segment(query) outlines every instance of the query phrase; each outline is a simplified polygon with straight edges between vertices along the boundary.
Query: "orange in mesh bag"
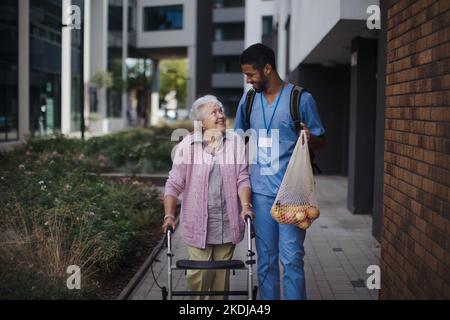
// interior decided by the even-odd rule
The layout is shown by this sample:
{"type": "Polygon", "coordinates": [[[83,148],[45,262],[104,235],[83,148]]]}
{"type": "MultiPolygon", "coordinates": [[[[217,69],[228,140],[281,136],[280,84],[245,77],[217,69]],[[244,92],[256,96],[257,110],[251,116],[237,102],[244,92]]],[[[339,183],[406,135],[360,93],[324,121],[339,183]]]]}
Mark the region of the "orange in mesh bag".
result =
{"type": "Polygon", "coordinates": [[[302,130],[284,176],[275,201],[272,207],[271,212],[273,218],[280,223],[285,224],[293,224],[304,230],[310,227],[313,221],[319,217],[320,212],[316,198],[314,178],[311,165],[307,141],[306,132],[302,130]]]}

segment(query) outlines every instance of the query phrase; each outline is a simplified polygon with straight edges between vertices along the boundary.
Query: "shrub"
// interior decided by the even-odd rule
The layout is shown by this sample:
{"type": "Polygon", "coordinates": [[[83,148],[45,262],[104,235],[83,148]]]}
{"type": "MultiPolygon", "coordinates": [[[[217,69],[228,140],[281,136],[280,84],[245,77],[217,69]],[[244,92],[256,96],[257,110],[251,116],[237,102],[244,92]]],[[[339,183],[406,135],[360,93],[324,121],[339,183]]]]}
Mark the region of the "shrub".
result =
{"type": "Polygon", "coordinates": [[[89,168],[80,155],[86,152],[87,147],[79,141],[57,136],[50,139],[32,139],[29,143],[10,153],[0,155],[0,282],[0,298],[6,299],[25,298],[51,299],[56,298],[89,298],[95,296],[96,285],[93,279],[101,272],[112,272],[135,251],[143,234],[147,234],[149,229],[159,233],[163,209],[159,199],[159,193],[153,186],[130,179],[124,179],[118,183],[103,180],[97,176],[88,174],[89,168]],[[69,292],[66,287],[66,268],[70,265],[77,265],[81,267],[83,286],[81,291],[69,292]]]}

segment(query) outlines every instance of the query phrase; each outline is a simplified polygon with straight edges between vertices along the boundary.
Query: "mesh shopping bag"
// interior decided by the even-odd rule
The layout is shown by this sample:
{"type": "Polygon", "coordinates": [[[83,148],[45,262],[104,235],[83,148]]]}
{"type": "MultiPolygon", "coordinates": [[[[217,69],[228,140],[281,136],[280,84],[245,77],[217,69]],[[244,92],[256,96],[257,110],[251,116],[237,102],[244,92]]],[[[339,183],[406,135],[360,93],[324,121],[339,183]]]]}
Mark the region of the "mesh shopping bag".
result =
{"type": "Polygon", "coordinates": [[[315,184],[309,154],[306,132],[302,130],[284,176],[275,201],[272,207],[271,212],[273,218],[280,223],[285,224],[293,224],[305,230],[311,226],[312,222],[318,218],[320,214],[315,192],[315,184]]]}

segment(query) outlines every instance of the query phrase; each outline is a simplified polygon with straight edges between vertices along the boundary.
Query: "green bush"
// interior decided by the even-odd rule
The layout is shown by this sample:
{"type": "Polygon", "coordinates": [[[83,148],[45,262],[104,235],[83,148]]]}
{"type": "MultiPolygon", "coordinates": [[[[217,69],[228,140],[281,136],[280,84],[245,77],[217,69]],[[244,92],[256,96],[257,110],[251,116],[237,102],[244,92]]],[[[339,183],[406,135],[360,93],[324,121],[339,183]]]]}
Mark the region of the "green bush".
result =
{"type": "Polygon", "coordinates": [[[123,172],[129,174],[142,173],[165,172],[169,170],[171,166],[171,151],[176,143],[170,141],[170,134],[171,132],[169,128],[160,128],[158,129],[134,130],[121,132],[105,136],[92,138],[87,141],[83,149],[83,165],[95,172],[123,172]]]}
{"type": "MultiPolygon", "coordinates": [[[[135,252],[143,236],[151,230],[159,233],[163,210],[158,191],[153,186],[131,179],[123,179],[116,183],[89,174],[91,168],[86,162],[90,155],[109,154],[120,163],[130,158],[129,154],[120,159],[121,148],[130,148],[141,156],[150,157],[154,153],[130,147],[123,141],[134,140],[138,146],[149,139],[146,132],[132,132],[99,138],[84,144],[80,141],[57,136],[49,139],[33,139],[27,144],[9,153],[0,155],[0,284],[0,299],[16,299],[90,298],[95,296],[95,275],[115,271],[119,265],[135,252]],[[81,266],[83,290],[70,293],[65,286],[66,268],[70,265],[81,266]],[[106,151],[101,149],[110,146],[106,151]]],[[[154,147],[155,151],[164,152],[165,147],[154,147]]],[[[157,169],[163,166],[155,161],[157,169]]]]}
{"type": "MultiPolygon", "coordinates": [[[[56,157],[63,157],[65,161],[69,161],[71,166],[82,167],[86,170],[94,173],[111,172],[120,172],[128,174],[145,173],[164,173],[171,169],[171,152],[176,143],[171,141],[171,134],[178,127],[162,127],[149,129],[139,129],[121,132],[89,139],[84,143],[77,139],[70,139],[60,135],[53,136],[46,138],[33,138],[28,141],[27,145],[14,151],[15,159],[29,160],[30,157],[41,157],[42,161],[56,157]]],[[[186,129],[191,130],[191,126],[186,129]]]]}

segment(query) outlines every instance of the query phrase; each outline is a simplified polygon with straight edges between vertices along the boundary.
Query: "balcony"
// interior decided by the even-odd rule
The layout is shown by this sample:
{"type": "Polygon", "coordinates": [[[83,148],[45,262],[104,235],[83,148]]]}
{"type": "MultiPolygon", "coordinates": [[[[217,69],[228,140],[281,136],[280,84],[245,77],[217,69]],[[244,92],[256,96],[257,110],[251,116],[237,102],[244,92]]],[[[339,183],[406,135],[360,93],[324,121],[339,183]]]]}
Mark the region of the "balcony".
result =
{"type": "Polygon", "coordinates": [[[245,8],[243,7],[237,7],[235,8],[224,8],[214,9],[213,12],[213,22],[216,23],[243,22],[245,21],[245,8]]]}
{"type": "Polygon", "coordinates": [[[244,81],[243,76],[241,73],[216,73],[212,74],[212,87],[216,89],[221,88],[242,88],[243,86],[244,81]]]}
{"type": "Polygon", "coordinates": [[[213,42],[213,55],[218,55],[222,56],[231,55],[237,55],[239,56],[245,48],[245,44],[244,40],[230,40],[226,41],[217,41],[213,42]]]}

